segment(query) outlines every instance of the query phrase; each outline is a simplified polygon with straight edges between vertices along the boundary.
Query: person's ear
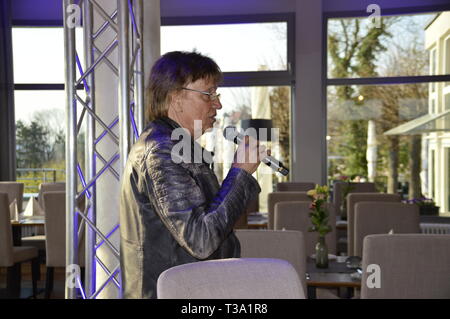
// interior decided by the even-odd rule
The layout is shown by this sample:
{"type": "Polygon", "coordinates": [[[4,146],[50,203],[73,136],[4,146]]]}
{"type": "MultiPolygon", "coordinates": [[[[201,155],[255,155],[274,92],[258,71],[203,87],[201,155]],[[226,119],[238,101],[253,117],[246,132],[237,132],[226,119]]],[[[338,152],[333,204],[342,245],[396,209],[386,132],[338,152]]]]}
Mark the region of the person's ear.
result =
{"type": "Polygon", "coordinates": [[[173,93],[172,93],[170,98],[171,100],[171,105],[176,112],[178,113],[182,113],[183,111],[183,109],[181,101],[181,95],[179,92],[175,92],[173,93]]]}

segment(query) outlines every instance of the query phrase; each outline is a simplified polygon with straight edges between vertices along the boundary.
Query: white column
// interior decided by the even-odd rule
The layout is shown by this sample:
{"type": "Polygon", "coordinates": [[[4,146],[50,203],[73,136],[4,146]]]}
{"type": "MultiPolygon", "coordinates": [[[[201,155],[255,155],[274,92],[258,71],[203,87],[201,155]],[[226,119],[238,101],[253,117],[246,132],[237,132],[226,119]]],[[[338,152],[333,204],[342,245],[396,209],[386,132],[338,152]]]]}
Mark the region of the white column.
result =
{"type": "Polygon", "coordinates": [[[429,181],[428,176],[429,178],[428,169],[428,162],[429,144],[429,140],[426,134],[422,134],[422,138],[421,140],[422,144],[421,149],[421,169],[420,173],[421,183],[422,194],[426,197],[430,197],[431,195],[429,191],[429,181]]]}
{"type": "Polygon", "coordinates": [[[368,122],[367,141],[367,146],[366,157],[368,164],[367,163],[368,173],[368,181],[370,182],[374,182],[375,180],[376,174],[377,152],[376,130],[375,121],[373,120],[369,120],[368,122]]]}
{"type": "Polygon", "coordinates": [[[295,41],[296,51],[295,56],[296,66],[295,105],[293,105],[291,120],[292,129],[291,148],[292,167],[291,176],[291,181],[307,181],[321,184],[326,182],[326,123],[327,119],[325,106],[326,92],[322,86],[322,73],[323,65],[322,61],[323,37],[322,1],[312,0],[296,1],[296,24],[295,31],[296,37],[295,41]]]}

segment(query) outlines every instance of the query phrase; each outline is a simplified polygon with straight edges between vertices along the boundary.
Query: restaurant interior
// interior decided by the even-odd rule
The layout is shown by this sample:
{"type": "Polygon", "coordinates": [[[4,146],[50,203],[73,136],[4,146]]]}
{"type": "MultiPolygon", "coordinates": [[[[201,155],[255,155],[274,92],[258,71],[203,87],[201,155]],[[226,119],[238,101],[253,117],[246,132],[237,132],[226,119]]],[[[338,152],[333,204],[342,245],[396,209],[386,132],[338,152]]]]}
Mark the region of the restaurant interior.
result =
{"type": "Polygon", "coordinates": [[[119,211],[121,178],[130,149],[147,125],[146,90],[152,65],[162,55],[171,51],[195,51],[215,59],[224,75],[218,89],[221,106],[212,129],[196,141],[215,155],[212,169],[220,184],[226,179],[237,146],[223,137],[225,128],[232,126],[243,132],[254,128],[261,144],[271,149],[271,156],[286,169],[281,171],[262,164],[253,175],[262,190],[242,213],[233,230],[240,242],[241,257],[182,264],[166,270],[158,279],[158,299],[450,299],[450,0],[335,0],[233,0],[221,1],[189,0],[0,0],[0,299],[123,299],[121,268],[121,241],[119,211]]]}

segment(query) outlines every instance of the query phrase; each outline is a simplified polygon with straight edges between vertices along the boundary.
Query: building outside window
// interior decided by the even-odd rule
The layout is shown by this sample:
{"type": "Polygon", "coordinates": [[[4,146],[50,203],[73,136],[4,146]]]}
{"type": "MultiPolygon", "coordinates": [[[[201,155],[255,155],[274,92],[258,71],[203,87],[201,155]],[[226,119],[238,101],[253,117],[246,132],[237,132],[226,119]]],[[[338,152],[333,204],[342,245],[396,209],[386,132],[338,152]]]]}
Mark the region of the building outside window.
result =
{"type": "Polygon", "coordinates": [[[449,76],[448,55],[444,57],[450,30],[450,11],[424,14],[383,16],[379,24],[365,17],[337,18],[330,16],[327,21],[327,124],[328,178],[330,182],[345,176],[361,181],[375,182],[379,191],[402,194],[404,198],[432,197],[440,208],[441,214],[447,215],[450,210],[448,202],[448,191],[450,187],[443,148],[450,138],[449,127],[445,124],[450,117],[444,97],[448,86],[441,76],[449,76]]]}

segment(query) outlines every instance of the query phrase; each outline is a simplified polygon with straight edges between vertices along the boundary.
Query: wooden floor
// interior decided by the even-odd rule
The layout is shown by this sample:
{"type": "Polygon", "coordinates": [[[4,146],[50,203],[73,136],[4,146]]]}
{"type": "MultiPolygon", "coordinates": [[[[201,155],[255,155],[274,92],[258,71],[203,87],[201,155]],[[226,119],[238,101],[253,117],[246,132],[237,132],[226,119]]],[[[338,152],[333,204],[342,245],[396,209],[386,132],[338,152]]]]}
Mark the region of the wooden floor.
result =
{"type": "MultiPolygon", "coordinates": [[[[21,298],[29,298],[32,292],[31,269],[31,262],[21,264],[21,271],[22,275],[21,279],[21,298]]],[[[64,268],[55,268],[54,273],[54,286],[52,294],[50,299],[64,299],[64,285],[65,277],[64,268]]],[[[39,294],[36,299],[44,299],[44,293],[46,274],[46,269],[45,265],[41,264],[40,271],[40,279],[38,283],[38,288],[39,294]]],[[[0,268],[0,290],[5,294],[6,286],[6,268],[0,268]]],[[[3,297],[3,294],[0,295],[3,297]]]]}

